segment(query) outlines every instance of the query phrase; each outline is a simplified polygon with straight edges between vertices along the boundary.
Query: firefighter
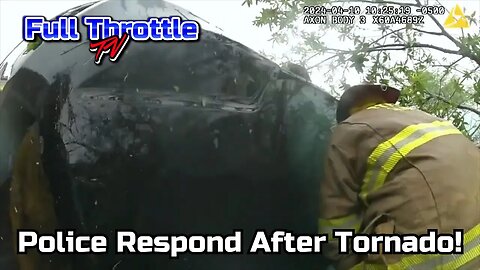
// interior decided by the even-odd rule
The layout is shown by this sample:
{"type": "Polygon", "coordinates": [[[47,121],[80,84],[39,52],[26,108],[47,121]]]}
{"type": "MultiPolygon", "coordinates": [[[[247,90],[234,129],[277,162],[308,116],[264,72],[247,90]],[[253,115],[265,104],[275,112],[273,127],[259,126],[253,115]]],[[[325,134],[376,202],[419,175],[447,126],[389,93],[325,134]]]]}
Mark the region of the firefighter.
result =
{"type": "Polygon", "coordinates": [[[421,111],[395,105],[400,95],[400,90],[383,85],[363,84],[349,87],[340,98],[336,114],[338,125],[334,128],[327,156],[325,179],[321,183],[319,231],[330,235],[330,240],[324,254],[335,262],[337,270],[350,269],[480,269],[480,153],[474,144],[450,123],[421,111]],[[438,233],[452,234],[454,229],[464,229],[464,254],[433,255],[389,254],[339,254],[338,249],[338,239],[332,237],[332,229],[348,229],[367,234],[408,234],[421,235],[426,234],[428,229],[436,229],[438,233]]]}
{"type": "MultiPolygon", "coordinates": [[[[159,269],[182,270],[266,269],[287,270],[324,268],[323,257],[313,255],[284,253],[273,256],[266,254],[196,254],[184,252],[179,259],[173,259],[165,252],[158,252],[154,255],[116,252],[116,230],[127,230],[146,235],[230,235],[233,230],[242,230],[243,239],[253,239],[256,230],[274,231],[280,228],[302,234],[313,234],[316,229],[316,176],[323,168],[316,167],[314,156],[323,155],[329,128],[334,119],[331,109],[336,104],[335,99],[311,84],[282,70],[274,63],[244,46],[216,32],[202,29],[201,41],[186,43],[131,43],[119,61],[95,65],[87,45],[82,49],[76,44],[41,43],[37,46],[22,46],[10,63],[13,67],[2,91],[0,105],[0,234],[0,270],[102,270],[159,269]],[[56,230],[74,230],[76,235],[101,235],[108,238],[108,253],[43,254],[30,247],[25,255],[17,252],[17,230],[34,230],[41,234],[55,234],[56,230]],[[298,152],[293,148],[312,149],[298,152]]],[[[93,2],[89,8],[81,7],[74,8],[78,18],[95,14],[105,14],[117,19],[159,17],[190,13],[172,4],[147,1],[125,4],[119,0],[93,2]]],[[[242,241],[242,250],[248,250],[249,241],[242,241]]]]}

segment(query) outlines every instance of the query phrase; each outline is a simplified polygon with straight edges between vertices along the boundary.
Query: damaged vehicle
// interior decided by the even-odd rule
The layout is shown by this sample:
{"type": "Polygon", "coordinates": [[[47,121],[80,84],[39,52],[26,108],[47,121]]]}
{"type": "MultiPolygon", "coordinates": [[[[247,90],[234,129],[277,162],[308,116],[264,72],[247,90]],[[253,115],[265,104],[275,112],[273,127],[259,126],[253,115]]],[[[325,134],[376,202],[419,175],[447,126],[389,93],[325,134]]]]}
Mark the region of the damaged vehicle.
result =
{"type": "MultiPolygon", "coordinates": [[[[164,1],[109,1],[91,3],[70,10],[60,15],[109,15],[118,20],[178,15],[186,19],[197,20],[202,26],[200,41],[191,43],[173,42],[131,42],[117,63],[106,61],[101,65],[95,65],[87,40],[76,42],[47,42],[21,43],[3,63],[1,70],[5,82],[0,99],[0,150],[0,269],[76,270],[133,269],[211,270],[324,269],[327,264],[320,254],[182,254],[174,260],[166,254],[116,254],[114,246],[105,254],[39,254],[32,251],[25,254],[15,253],[16,231],[24,229],[52,235],[56,230],[74,229],[78,234],[107,236],[113,240],[116,230],[123,229],[151,235],[231,234],[235,230],[243,230],[243,250],[247,251],[256,230],[272,231],[282,229],[299,234],[317,234],[318,184],[322,177],[324,158],[331,128],[335,123],[336,100],[318,87],[288,71],[243,45],[220,34],[217,28],[186,10],[164,1]]],[[[84,37],[86,29],[80,28],[84,37]]]]}

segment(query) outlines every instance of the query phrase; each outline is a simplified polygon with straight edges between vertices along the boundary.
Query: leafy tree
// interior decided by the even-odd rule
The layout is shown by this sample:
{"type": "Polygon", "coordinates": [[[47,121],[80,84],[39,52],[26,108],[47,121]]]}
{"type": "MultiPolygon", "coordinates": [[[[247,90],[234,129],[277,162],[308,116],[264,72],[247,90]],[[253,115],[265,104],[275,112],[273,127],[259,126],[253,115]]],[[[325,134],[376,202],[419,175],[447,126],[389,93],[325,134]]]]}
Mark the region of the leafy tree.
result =
{"type": "MultiPolygon", "coordinates": [[[[480,125],[474,120],[480,118],[480,73],[477,72],[480,67],[480,34],[472,34],[456,29],[461,34],[457,37],[452,35],[434,15],[425,15],[425,24],[385,24],[359,23],[360,15],[356,16],[355,23],[342,25],[320,24],[310,27],[303,25],[304,13],[303,6],[318,5],[328,8],[335,6],[349,7],[359,6],[363,15],[366,6],[385,7],[389,6],[400,7],[404,10],[409,7],[413,15],[419,14],[414,10],[426,5],[443,6],[439,1],[401,0],[394,1],[380,0],[255,0],[245,0],[244,5],[262,5],[262,12],[253,23],[258,26],[269,26],[272,32],[272,41],[281,44],[295,44],[292,48],[294,55],[299,56],[302,64],[309,70],[330,67],[324,75],[328,82],[332,83],[332,94],[339,96],[338,89],[345,89],[345,73],[353,69],[368,81],[385,83],[404,89],[400,103],[405,106],[413,106],[450,120],[469,137],[478,140],[480,125]],[[348,48],[329,47],[328,42],[332,35],[348,48]],[[339,85],[335,85],[335,79],[339,78],[338,70],[342,71],[339,85]]],[[[478,28],[475,12],[471,13],[464,9],[464,13],[470,26],[478,28]]],[[[447,14],[450,7],[444,7],[447,14]]],[[[371,20],[371,15],[365,17],[371,20]]]]}

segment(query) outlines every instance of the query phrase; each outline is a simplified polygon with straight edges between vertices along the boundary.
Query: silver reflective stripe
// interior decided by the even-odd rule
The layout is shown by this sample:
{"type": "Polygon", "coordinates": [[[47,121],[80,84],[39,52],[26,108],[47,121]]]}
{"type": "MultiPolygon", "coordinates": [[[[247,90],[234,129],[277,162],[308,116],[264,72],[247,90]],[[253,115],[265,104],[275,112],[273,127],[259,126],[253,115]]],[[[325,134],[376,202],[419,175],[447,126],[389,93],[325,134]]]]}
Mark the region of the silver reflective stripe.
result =
{"type": "Polygon", "coordinates": [[[457,270],[471,270],[478,269],[480,265],[480,257],[475,257],[475,258],[464,265],[460,266],[457,270]],[[475,267],[477,268],[472,268],[475,267]]]}
{"type": "Polygon", "coordinates": [[[424,129],[417,130],[409,136],[395,144],[391,144],[391,147],[386,150],[377,160],[372,169],[373,173],[368,181],[367,192],[370,193],[374,191],[374,186],[381,170],[382,170],[388,173],[389,171],[385,169],[384,164],[386,164],[390,157],[394,155],[399,149],[411,142],[421,137],[430,132],[438,131],[452,128],[452,126],[434,126],[432,127],[428,127],[424,129]]]}
{"type": "Polygon", "coordinates": [[[464,246],[464,253],[460,254],[440,255],[436,257],[431,258],[431,259],[420,264],[414,265],[406,269],[413,270],[422,270],[443,269],[447,270],[454,269],[458,269],[458,267],[454,268],[448,267],[443,265],[453,262],[453,261],[458,259],[470,250],[480,245],[480,236],[478,236],[464,246]]]}
{"type": "Polygon", "coordinates": [[[451,134],[461,134],[449,121],[435,121],[430,123],[422,123],[408,126],[387,140],[378,145],[370,155],[367,160],[367,168],[359,196],[366,205],[367,203],[366,197],[372,192],[382,187],[389,174],[400,160],[406,156],[411,151],[435,138],[451,134]]]}
{"type": "Polygon", "coordinates": [[[463,246],[464,248],[462,254],[448,254],[443,255],[433,254],[416,254],[402,257],[398,262],[389,265],[379,264],[372,264],[363,262],[356,265],[350,269],[355,270],[424,270],[452,270],[456,269],[471,270],[476,270],[480,269],[480,223],[464,234],[463,239],[463,246]]]}

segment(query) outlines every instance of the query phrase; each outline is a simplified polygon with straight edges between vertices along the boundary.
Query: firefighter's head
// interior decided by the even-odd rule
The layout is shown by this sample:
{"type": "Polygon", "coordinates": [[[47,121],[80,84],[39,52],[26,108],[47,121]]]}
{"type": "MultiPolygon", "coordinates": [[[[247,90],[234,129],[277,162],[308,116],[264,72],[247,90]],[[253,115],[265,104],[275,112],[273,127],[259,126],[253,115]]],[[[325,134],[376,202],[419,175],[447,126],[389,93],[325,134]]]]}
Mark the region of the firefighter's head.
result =
{"type": "Polygon", "coordinates": [[[397,102],[400,94],[399,90],[395,88],[384,85],[374,84],[360,84],[347,88],[342,95],[339,101],[336,114],[337,122],[339,123],[343,121],[356,112],[360,111],[369,106],[381,103],[391,103],[393,104],[397,102]]]}

